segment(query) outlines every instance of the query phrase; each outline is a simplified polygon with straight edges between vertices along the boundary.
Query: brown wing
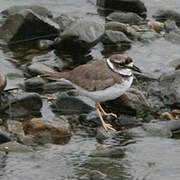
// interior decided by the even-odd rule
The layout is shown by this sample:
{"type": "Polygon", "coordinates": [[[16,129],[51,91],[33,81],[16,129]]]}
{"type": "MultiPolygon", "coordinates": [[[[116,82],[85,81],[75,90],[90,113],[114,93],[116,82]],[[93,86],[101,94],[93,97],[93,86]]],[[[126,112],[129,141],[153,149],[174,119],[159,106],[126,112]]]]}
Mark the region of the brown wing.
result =
{"type": "Polygon", "coordinates": [[[93,63],[79,66],[70,72],[69,73],[69,77],[68,75],[67,79],[79,86],[87,90],[91,91],[98,90],[102,90],[109,87],[115,83],[117,82],[121,82],[122,79],[121,79],[120,75],[119,75],[111,70],[109,68],[107,65],[105,60],[100,60],[93,63]]]}

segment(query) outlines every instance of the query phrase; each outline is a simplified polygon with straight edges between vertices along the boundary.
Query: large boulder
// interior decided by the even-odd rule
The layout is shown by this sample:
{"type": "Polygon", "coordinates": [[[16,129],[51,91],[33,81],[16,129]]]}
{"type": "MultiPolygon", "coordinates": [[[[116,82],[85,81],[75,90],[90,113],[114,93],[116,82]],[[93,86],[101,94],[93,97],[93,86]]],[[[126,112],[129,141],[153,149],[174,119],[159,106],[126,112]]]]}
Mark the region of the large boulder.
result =
{"type": "Polygon", "coordinates": [[[144,15],[145,14],[147,10],[144,4],[144,3],[139,0],[97,0],[97,5],[104,8],[109,9],[119,10],[127,12],[134,12],[140,15],[144,15]]]}
{"type": "Polygon", "coordinates": [[[108,101],[105,102],[106,106],[107,106],[113,110],[113,112],[122,113],[139,117],[143,117],[148,115],[152,110],[152,108],[148,101],[147,102],[146,98],[142,92],[136,89],[132,88],[131,89],[118,98],[114,100],[108,101]]]}
{"type": "Polygon", "coordinates": [[[52,39],[52,38],[57,36],[59,32],[59,27],[56,23],[49,19],[50,18],[40,16],[35,13],[31,10],[23,10],[13,15],[9,16],[0,28],[0,39],[2,39],[5,43],[10,44],[23,42],[38,39],[52,39]]]}
{"type": "Polygon", "coordinates": [[[63,32],[60,36],[60,40],[57,41],[55,45],[56,49],[63,51],[70,52],[68,53],[74,54],[78,53],[79,54],[83,54],[87,53],[89,49],[97,44],[104,33],[104,25],[95,21],[85,19],[81,19],[72,23],[70,27],[63,32]]]}

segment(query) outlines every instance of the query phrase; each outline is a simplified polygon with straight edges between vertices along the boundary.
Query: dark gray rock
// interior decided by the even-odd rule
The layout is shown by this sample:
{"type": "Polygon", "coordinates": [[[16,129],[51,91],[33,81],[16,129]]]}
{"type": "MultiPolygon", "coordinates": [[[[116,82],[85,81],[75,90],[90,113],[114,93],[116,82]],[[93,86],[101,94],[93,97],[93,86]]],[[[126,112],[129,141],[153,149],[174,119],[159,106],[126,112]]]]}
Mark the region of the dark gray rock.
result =
{"type": "Polygon", "coordinates": [[[71,24],[71,26],[62,33],[59,40],[55,42],[55,48],[61,51],[69,52],[71,54],[83,54],[87,53],[89,49],[97,44],[104,33],[104,26],[101,24],[97,22],[84,19],[76,21],[75,22],[71,24]]]}
{"type": "Polygon", "coordinates": [[[160,88],[160,95],[164,104],[170,106],[174,108],[180,108],[180,70],[176,70],[178,71],[169,72],[162,75],[161,75],[159,84],[160,88]]]}
{"type": "Polygon", "coordinates": [[[104,8],[109,9],[119,10],[127,12],[132,12],[136,13],[140,15],[145,15],[145,14],[147,10],[144,4],[144,3],[139,0],[112,0],[114,1],[110,0],[97,0],[97,5],[104,8]]]}
{"type": "Polygon", "coordinates": [[[140,16],[135,13],[129,12],[130,13],[118,12],[114,12],[110,14],[107,18],[107,20],[121,22],[119,23],[133,24],[137,25],[142,24],[144,23],[144,19],[140,17],[140,16]]]}
{"type": "Polygon", "coordinates": [[[9,93],[7,92],[0,96],[1,99],[0,108],[1,113],[5,114],[5,115],[13,118],[14,117],[22,117],[34,114],[40,113],[40,110],[42,106],[42,101],[39,95],[35,93],[24,93],[20,92],[12,93],[14,92],[9,93]]]}
{"type": "Polygon", "coordinates": [[[163,22],[169,19],[172,20],[174,20],[175,21],[177,26],[180,26],[180,13],[177,12],[173,10],[159,10],[152,16],[158,21],[159,21],[163,22]]]}
{"type": "Polygon", "coordinates": [[[91,106],[90,106],[82,100],[79,99],[75,97],[63,95],[59,96],[58,97],[54,102],[53,100],[53,109],[58,112],[60,112],[64,114],[75,114],[88,113],[95,109],[91,106]]]}
{"type": "Polygon", "coordinates": [[[2,74],[0,74],[0,92],[3,91],[6,86],[7,82],[6,76],[5,76],[2,74]]]}
{"type": "Polygon", "coordinates": [[[48,18],[37,15],[37,14],[30,10],[23,10],[18,13],[10,16],[7,19],[0,28],[0,39],[5,40],[3,41],[9,44],[16,43],[18,43],[37,39],[51,39],[57,36],[59,32],[59,26],[54,22],[48,18]]]}
{"type": "Polygon", "coordinates": [[[102,39],[102,42],[105,44],[109,44],[114,43],[112,44],[117,44],[119,43],[123,45],[123,44],[127,44],[126,45],[131,43],[131,40],[129,39],[128,38],[123,32],[118,31],[106,30],[104,35],[102,39]]]}
{"type": "Polygon", "coordinates": [[[22,10],[29,9],[36,13],[37,14],[45,17],[49,17],[49,18],[53,17],[52,13],[46,8],[45,7],[37,6],[33,5],[35,6],[26,5],[24,6],[13,6],[2,11],[1,14],[6,17],[13,15],[20,12],[22,10]]]}
{"type": "Polygon", "coordinates": [[[159,137],[172,137],[173,133],[173,131],[180,129],[180,120],[172,120],[170,121],[162,121],[154,123],[150,123],[144,124],[140,127],[129,129],[124,131],[129,135],[135,137],[150,137],[154,136],[159,137]]]}

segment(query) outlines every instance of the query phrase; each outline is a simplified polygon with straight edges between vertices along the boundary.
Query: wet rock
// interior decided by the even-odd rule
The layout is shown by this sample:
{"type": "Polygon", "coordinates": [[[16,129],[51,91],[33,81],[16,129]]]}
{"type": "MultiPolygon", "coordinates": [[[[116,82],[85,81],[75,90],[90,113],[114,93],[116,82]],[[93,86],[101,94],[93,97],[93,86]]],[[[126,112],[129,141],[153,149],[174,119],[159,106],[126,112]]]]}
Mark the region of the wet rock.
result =
{"type": "Polygon", "coordinates": [[[24,133],[22,123],[14,120],[7,120],[6,122],[8,131],[12,133],[20,135],[24,135],[24,133]]]}
{"type": "Polygon", "coordinates": [[[128,44],[128,46],[131,42],[130,38],[129,40],[128,37],[122,32],[118,31],[106,30],[104,35],[102,41],[104,44],[109,44],[111,43],[116,44],[120,43],[121,44],[122,42],[122,46],[124,44],[128,44]]]}
{"type": "Polygon", "coordinates": [[[33,63],[27,67],[27,70],[30,74],[35,75],[44,74],[50,72],[55,72],[52,68],[45,64],[41,63],[33,63]]]}
{"type": "Polygon", "coordinates": [[[25,87],[26,91],[40,91],[44,90],[44,85],[46,84],[46,80],[42,79],[44,78],[38,77],[35,77],[25,80],[25,87]]]}
{"type": "Polygon", "coordinates": [[[6,86],[7,82],[6,76],[5,76],[2,74],[0,74],[0,92],[3,91],[6,86]]]}
{"type": "Polygon", "coordinates": [[[1,144],[11,141],[10,134],[7,133],[7,132],[0,130],[0,144],[1,144]]]}
{"type": "Polygon", "coordinates": [[[0,145],[0,151],[11,152],[17,152],[21,153],[26,152],[33,152],[33,150],[30,146],[26,146],[18,143],[14,141],[10,141],[12,142],[3,143],[5,144],[0,145]]]}
{"type": "Polygon", "coordinates": [[[3,97],[1,94],[1,98],[0,111],[2,112],[7,116],[14,117],[12,118],[18,117],[22,117],[39,113],[42,106],[42,101],[39,95],[35,93],[6,93],[8,94],[3,94],[3,97]]]}
{"type": "Polygon", "coordinates": [[[39,40],[38,43],[38,49],[42,50],[46,50],[50,48],[51,48],[52,44],[53,46],[54,41],[50,40],[39,40]]]}
{"type": "Polygon", "coordinates": [[[162,75],[161,75],[159,84],[160,92],[160,96],[164,104],[170,106],[174,108],[180,108],[180,85],[179,87],[180,81],[180,70],[176,70],[178,71],[169,72],[162,75]]]}
{"type": "Polygon", "coordinates": [[[107,22],[105,25],[105,28],[106,30],[119,31],[126,33],[127,31],[127,25],[126,24],[114,21],[109,21],[111,22],[107,22]]]}
{"type": "Polygon", "coordinates": [[[114,1],[108,0],[97,0],[97,5],[104,8],[109,9],[122,10],[120,11],[132,12],[136,13],[140,15],[145,15],[146,11],[147,11],[145,6],[144,3],[139,0],[112,0],[114,1]]]}
{"type": "Polygon", "coordinates": [[[151,106],[147,100],[146,99],[142,92],[136,89],[132,88],[127,92],[123,94],[123,95],[118,98],[117,99],[105,102],[106,105],[111,108],[113,112],[117,112],[121,114],[122,113],[131,115],[141,117],[147,114],[147,113],[151,111],[151,106]]]}
{"type": "Polygon", "coordinates": [[[164,23],[162,23],[157,21],[151,22],[153,21],[149,21],[147,25],[150,30],[155,30],[153,31],[159,32],[163,30],[164,28],[164,23]]]}
{"type": "Polygon", "coordinates": [[[59,16],[53,19],[59,26],[60,28],[60,32],[63,32],[66,28],[70,27],[71,24],[77,20],[82,18],[82,14],[74,12],[72,13],[63,13],[59,16]]]}
{"type": "Polygon", "coordinates": [[[177,29],[177,26],[175,21],[170,19],[166,20],[164,23],[164,27],[166,32],[169,33],[169,32],[174,30],[177,29]]]}
{"type": "Polygon", "coordinates": [[[107,18],[108,20],[113,21],[114,21],[127,24],[137,24],[135,25],[143,24],[144,21],[145,20],[136,14],[134,13],[129,12],[131,13],[116,12],[114,12],[110,14],[107,18]]]}
{"type": "Polygon", "coordinates": [[[42,122],[45,121],[43,118],[33,118],[29,120],[24,122],[23,125],[24,132],[29,135],[33,135],[34,137],[35,142],[39,143],[40,144],[53,143],[58,144],[62,144],[66,143],[70,140],[71,136],[71,132],[66,128],[62,128],[58,126],[52,125],[48,123],[42,122]]]}
{"type": "Polygon", "coordinates": [[[141,33],[141,37],[140,35],[139,40],[143,41],[144,42],[148,42],[156,39],[161,36],[158,34],[159,33],[148,31],[150,32],[145,32],[141,33]]]}
{"type": "Polygon", "coordinates": [[[87,53],[89,49],[97,44],[104,33],[104,26],[101,24],[97,22],[84,19],[76,21],[73,23],[72,23],[70,27],[63,32],[60,36],[60,40],[54,43],[57,50],[68,52],[72,54],[83,54],[87,53]]]}
{"type": "Polygon", "coordinates": [[[122,158],[125,154],[122,148],[123,147],[108,147],[110,148],[99,149],[101,150],[96,150],[96,152],[92,153],[91,156],[94,157],[103,157],[118,158],[122,158]]]}
{"type": "Polygon", "coordinates": [[[95,109],[91,106],[90,106],[84,101],[75,97],[63,95],[64,96],[58,96],[56,100],[54,101],[53,102],[53,109],[58,112],[65,114],[77,114],[88,113],[95,109]]]}
{"type": "Polygon", "coordinates": [[[2,11],[1,14],[6,17],[13,15],[20,12],[22,10],[29,9],[36,13],[37,14],[42,16],[49,17],[49,18],[53,17],[52,13],[47,9],[44,7],[38,6],[34,6],[27,5],[23,6],[13,6],[2,11]]]}
{"type": "Polygon", "coordinates": [[[172,137],[174,131],[180,128],[180,120],[173,120],[171,121],[166,121],[162,122],[152,123],[143,124],[143,126],[126,130],[125,130],[127,134],[133,137],[150,137],[154,136],[159,137],[172,137]]]}
{"type": "Polygon", "coordinates": [[[180,26],[180,13],[177,12],[173,10],[159,10],[152,16],[158,21],[163,22],[169,19],[172,20],[174,20],[175,21],[177,26],[180,26]]]}
{"type": "Polygon", "coordinates": [[[99,141],[103,141],[102,140],[111,138],[115,136],[116,135],[116,131],[106,131],[103,127],[99,127],[98,129],[97,127],[97,132],[96,137],[99,141]]]}
{"type": "Polygon", "coordinates": [[[30,10],[23,10],[18,13],[14,15],[9,16],[7,19],[0,28],[0,39],[4,40],[5,43],[11,44],[15,43],[24,42],[28,40],[43,39],[52,39],[52,38],[57,36],[59,32],[59,28],[57,24],[49,19],[44,17],[41,17],[32,11],[30,10]]]}

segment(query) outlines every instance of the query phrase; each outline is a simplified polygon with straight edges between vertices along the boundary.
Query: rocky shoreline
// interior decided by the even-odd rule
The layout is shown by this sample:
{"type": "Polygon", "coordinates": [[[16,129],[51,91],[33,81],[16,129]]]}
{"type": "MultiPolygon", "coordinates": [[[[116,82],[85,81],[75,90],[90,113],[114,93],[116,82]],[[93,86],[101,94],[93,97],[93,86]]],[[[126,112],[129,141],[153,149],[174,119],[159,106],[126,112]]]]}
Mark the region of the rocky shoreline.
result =
{"type": "MultiPolygon", "coordinates": [[[[122,96],[114,100],[102,103],[102,106],[106,109],[117,113],[118,118],[107,118],[106,121],[112,124],[117,130],[117,132],[105,132],[100,126],[99,120],[94,108],[94,102],[88,98],[79,96],[75,90],[70,86],[63,83],[45,79],[40,76],[49,72],[68,71],[81,64],[90,63],[97,60],[92,58],[91,54],[92,50],[98,46],[103,46],[102,53],[103,57],[107,57],[113,53],[126,53],[125,51],[131,48],[132,44],[139,43],[146,44],[154,41],[159,38],[163,38],[170,42],[179,44],[180,40],[180,31],[179,27],[180,13],[172,10],[160,10],[153,15],[153,20],[147,19],[147,10],[143,2],[139,0],[131,0],[127,1],[121,0],[110,1],[106,0],[97,0],[97,6],[100,14],[103,18],[103,21],[94,20],[91,15],[84,17],[80,15],[71,13],[64,13],[57,17],[53,17],[53,13],[44,7],[36,6],[16,6],[8,8],[1,12],[0,37],[0,44],[2,49],[9,49],[22,63],[17,63],[18,67],[23,73],[25,79],[23,84],[18,84],[16,88],[10,89],[6,88],[7,84],[7,77],[0,72],[0,152],[5,153],[1,156],[5,156],[10,152],[32,152],[37,150],[39,146],[45,146],[50,143],[53,144],[66,144],[70,142],[73,135],[79,131],[86,131],[88,135],[94,137],[100,142],[107,141],[120,137],[127,140],[120,142],[120,147],[112,147],[99,150],[91,155],[93,158],[83,166],[88,166],[98,159],[102,158],[120,158],[125,156],[127,144],[136,143],[136,138],[153,137],[166,137],[170,138],[179,134],[180,122],[180,62],[177,58],[171,65],[175,70],[163,74],[159,77],[155,77],[151,74],[144,73],[140,74],[135,74],[135,79],[132,87],[122,96]],[[59,117],[54,121],[51,121],[45,117],[42,117],[42,110],[45,105],[49,110],[59,117]],[[43,52],[53,53],[57,54],[54,58],[43,55],[43,52]]],[[[85,175],[90,178],[96,176],[103,179],[109,178],[93,170],[85,175]]]]}

